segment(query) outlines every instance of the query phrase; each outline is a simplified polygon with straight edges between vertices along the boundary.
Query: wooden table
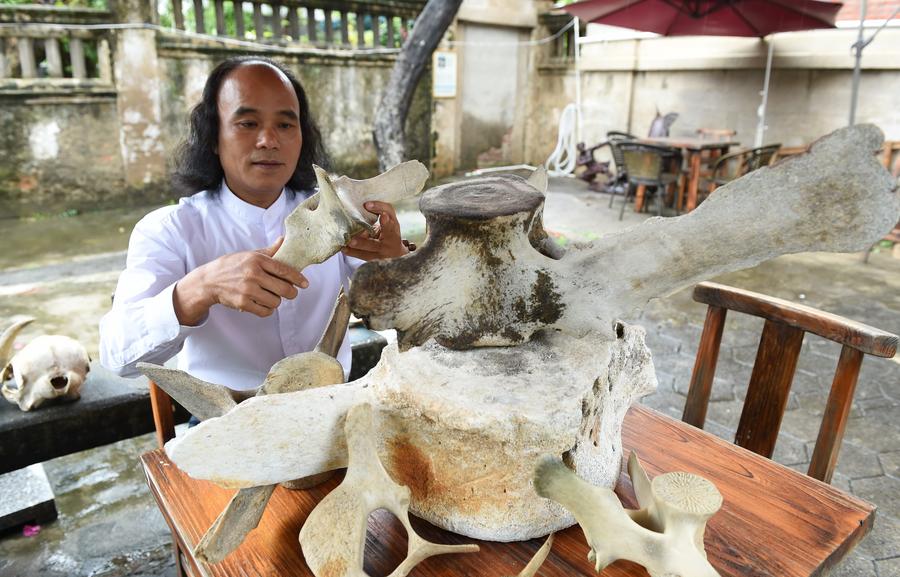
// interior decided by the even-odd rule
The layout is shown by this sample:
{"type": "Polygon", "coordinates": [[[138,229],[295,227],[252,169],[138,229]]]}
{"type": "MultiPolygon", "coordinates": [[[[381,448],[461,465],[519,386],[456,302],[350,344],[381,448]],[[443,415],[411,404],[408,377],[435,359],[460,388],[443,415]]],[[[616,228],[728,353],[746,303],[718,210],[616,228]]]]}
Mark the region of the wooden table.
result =
{"type": "MultiPolygon", "coordinates": [[[[645,143],[681,149],[688,166],[688,171],[686,187],[687,193],[685,210],[689,212],[695,209],[697,205],[697,196],[701,171],[701,160],[704,152],[709,152],[714,156],[725,154],[731,146],[735,146],[740,143],[734,141],[720,142],[694,137],[649,137],[638,140],[645,143]]],[[[642,194],[637,194],[635,201],[635,210],[640,211],[643,201],[642,194]]]]}
{"type": "MultiPolygon", "coordinates": [[[[651,478],[663,472],[683,470],[704,476],[716,485],[724,497],[724,507],[709,521],[705,541],[710,561],[724,577],[795,577],[821,575],[840,561],[872,527],[875,507],[841,491],[645,407],[635,406],[627,413],[622,440],[627,451],[636,448],[651,478]]],[[[316,503],[340,481],[339,476],[309,491],[276,490],[260,524],[234,553],[217,565],[206,565],[191,558],[189,552],[229,500],[232,493],[205,481],[192,480],[171,463],[161,450],[145,453],[141,458],[150,486],[162,512],[185,552],[195,574],[213,576],[253,575],[310,577],[311,573],[303,560],[297,537],[303,522],[316,503]]],[[[479,543],[479,553],[439,556],[426,560],[412,571],[414,577],[496,577],[518,574],[543,541],[538,539],[515,543],[479,542],[441,530],[413,517],[413,526],[424,538],[443,543],[479,543]]],[[[370,516],[364,569],[371,575],[387,575],[402,559],[407,544],[402,526],[390,514],[380,511],[370,516]]],[[[597,575],[586,558],[588,549],[579,526],[558,533],[552,552],[538,574],[542,577],[569,577],[597,575]]],[[[643,567],[620,560],[603,571],[601,577],[648,577],[643,567]]],[[[636,507],[629,481],[623,475],[617,491],[628,507],[636,507]]]]}

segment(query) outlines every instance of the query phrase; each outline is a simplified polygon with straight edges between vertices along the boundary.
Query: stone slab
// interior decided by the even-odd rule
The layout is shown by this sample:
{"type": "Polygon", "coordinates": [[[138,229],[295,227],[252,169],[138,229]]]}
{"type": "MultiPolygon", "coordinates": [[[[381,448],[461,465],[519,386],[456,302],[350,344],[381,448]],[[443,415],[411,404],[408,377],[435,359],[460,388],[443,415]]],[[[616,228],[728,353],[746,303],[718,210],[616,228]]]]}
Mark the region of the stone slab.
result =
{"type": "Polygon", "coordinates": [[[41,464],[35,464],[27,467],[0,475],[0,531],[19,526],[26,523],[33,523],[42,524],[56,519],[57,513],[53,492],[46,474],[41,464]]]}

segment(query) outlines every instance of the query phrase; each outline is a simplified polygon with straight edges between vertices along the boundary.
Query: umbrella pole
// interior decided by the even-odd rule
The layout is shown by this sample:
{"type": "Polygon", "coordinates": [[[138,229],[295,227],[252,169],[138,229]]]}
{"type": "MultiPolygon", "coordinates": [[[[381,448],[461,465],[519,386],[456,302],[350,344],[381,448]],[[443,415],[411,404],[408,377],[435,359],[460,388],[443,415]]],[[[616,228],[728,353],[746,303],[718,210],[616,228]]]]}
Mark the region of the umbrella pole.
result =
{"type": "Polygon", "coordinates": [[[576,104],[576,142],[583,142],[582,134],[581,93],[580,56],[580,22],[578,17],[574,17],[574,53],[576,104]]]}
{"type": "Polygon", "coordinates": [[[763,91],[761,91],[762,101],[758,109],[758,124],[756,134],[754,147],[761,147],[764,140],[764,134],[767,128],[766,123],[766,116],[767,104],[774,49],[774,38],[770,37],[768,40],[768,52],[763,91]]]}
{"type": "Polygon", "coordinates": [[[854,125],[858,98],[858,92],[861,70],[861,63],[862,51],[864,47],[863,34],[864,36],[864,22],[866,17],[867,5],[867,1],[863,0],[859,3],[861,8],[857,42],[853,46],[855,57],[855,62],[852,79],[851,100],[849,118],[849,125],[854,125]]]}

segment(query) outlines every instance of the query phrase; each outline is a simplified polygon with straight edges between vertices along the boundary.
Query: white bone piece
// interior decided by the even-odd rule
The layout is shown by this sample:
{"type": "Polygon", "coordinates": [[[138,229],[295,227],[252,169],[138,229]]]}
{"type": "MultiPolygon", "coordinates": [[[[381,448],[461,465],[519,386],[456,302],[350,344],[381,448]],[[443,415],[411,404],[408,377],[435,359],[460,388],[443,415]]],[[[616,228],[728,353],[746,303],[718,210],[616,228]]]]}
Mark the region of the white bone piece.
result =
{"type": "Polygon", "coordinates": [[[522,571],[518,573],[516,577],[535,577],[538,570],[546,559],[551,550],[555,535],[555,533],[551,533],[543,544],[538,550],[533,557],[522,571]]]}
{"type": "MultiPolygon", "coordinates": [[[[256,396],[280,394],[344,382],[343,368],[335,358],[346,333],[350,314],[349,305],[345,293],[341,289],[326,329],[314,351],[290,356],[272,366],[263,384],[256,390],[256,396]]],[[[240,489],[197,544],[193,553],[206,563],[218,563],[239,546],[248,533],[257,526],[276,485],[271,484],[240,489]]],[[[247,397],[240,398],[238,392],[197,379],[184,372],[139,362],[139,369],[156,382],[201,420],[218,417],[226,413],[247,397]]],[[[284,482],[294,489],[307,488],[318,484],[330,477],[331,473],[322,473],[304,478],[284,482]]]]}
{"type": "Polygon", "coordinates": [[[33,319],[26,319],[16,323],[7,329],[0,338],[0,379],[3,397],[23,411],[35,410],[49,401],[73,401],[79,399],[81,391],[90,369],[90,358],[84,346],[76,340],[64,335],[43,335],[35,338],[9,359],[15,338],[24,327],[31,323],[33,319]]]}
{"type": "Polygon", "coordinates": [[[396,484],[388,475],[378,457],[372,407],[367,404],[353,406],[348,412],[344,428],[349,458],[347,473],[342,483],[327,495],[310,513],[301,530],[299,539],[306,562],[316,577],[366,577],[363,567],[368,515],[378,509],[385,509],[395,515],[405,528],[408,536],[408,549],[406,557],[388,577],[404,577],[419,563],[429,557],[440,554],[478,552],[478,545],[443,545],[430,542],[420,537],[411,526],[408,513],[410,488],[396,484]]]}
{"type": "Polygon", "coordinates": [[[353,312],[375,329],[397,328],[401,351],[433,338],[446,347],[460,349],[482,346],[507,346],[527,341],[535,331],[551,327],[577,336],[596,331],[609,334],[613,321],[654,299],[725,272],[746,268],[778,255],[806,251],[853,251],[866,249],[895,225],[900,214],[897,184],[874,156],[884,139],[879,129],[869,124],[840,129],[814,143],[809,152],[755,171],[720,188],[692,213],[675,218],[653,218],[635,227],[568,250],[560,259],[549,251],[541,221],[543,194],[530,183],[516,176],[496,176],[461,181],[429,189],[419,203],[428,225],[428,238],[416,252],[404,258],[365,263],[356,271],[350,297],[353,312]]]}
{"type": "Polygon", "coordinates": [[[336,253],[349,242],[351,237],[367,229],[371,230],[378,217],[364,208],[364,203],[370,201],[393,203],[417,195],[422,189],[428,177],[428,172],[424,165],[417,161],[407,161],[375,177],[365,180],[354,180],[344,176],[332,180],[322,168],[314,166],[320,191],[299,205],[285,220],[285,240],[273,257],[300,270],[311,264],[321,263],[336,253]]]}
{"type": "Polygon", "coordinates": [[[703,542],[706,523],[721,507],[723,498],[713,484],[699,476],[681,472],[662,474],[651,481],[633,452],[629,459],[629,471],[641,510],[626,510],[612,490],[594,486],[582,480],[556,458],[548,457],[541,461],[535,471],[534,486],[538,494],[559,503],[571,511],[581,526],[591,550],[589,556],[598,572],[617,559],[626,559],[644,566],[652,577],[721,577],[707,560],[703,542]]]}

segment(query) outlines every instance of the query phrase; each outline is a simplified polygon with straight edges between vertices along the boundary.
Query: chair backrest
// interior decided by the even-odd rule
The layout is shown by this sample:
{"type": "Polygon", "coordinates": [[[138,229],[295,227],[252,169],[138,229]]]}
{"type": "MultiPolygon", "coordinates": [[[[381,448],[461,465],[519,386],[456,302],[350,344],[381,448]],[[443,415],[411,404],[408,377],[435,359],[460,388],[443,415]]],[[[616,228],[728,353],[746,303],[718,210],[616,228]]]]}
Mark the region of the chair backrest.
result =
{"type": "Polygon", "coordinates": [[[737,135],[736,130],[728,129],[704,128],[698,128],[696,132],[700,138],[705,139],[719,141],[726,141],[731,139],[737,135]]]}
{"type": "Polygon", "coordinates": [[[736,444],[768,458],[772,456],[805,333],[810,332],[843,345],[807,475],[827,483],[831,481],[851,406],[853,396],[864,353],[889,358],[896,353],[898,337],[870,326],[819,310],[761,294],[713,283],[701,283],[694,288],[694,301],[709,304],[682,420],[699,428],[704,425],[727,309],[763,318],[765,323],[735,439],[736,444]]]}
{"type": "Polygon", "coordinates": [[[641,184],[647,184],[659,181],[669,160],[679,153],[676,149],[637,142],[623,141],[615,145],[621,152],[629,180],[641,184]]]}
{"type": "Polygon", "coordinates": [[[619,131],[607,131],[607,140],[636,140],[639,138],[637,136],[630,133],[619,131]]]}
{"type": "Polygon", "coordinates": [[[772,144],[765,146],[732,153],[723,156],[718,159],[713,167],[712,176],[713,180],[730,179],[737,178],[760,168],[771,164],[780,148],[781,144],[772,144]]]}
{"type": "Polygon", "coordinates": [[[625,141],[637,140],[637,137],[629,133],[618,131],[609,131],[607,134],[607,142],[610,147],[610,152],[616,167],[617,177],[621,180],[627,178],[627,171],[623,155],[621,149],[618,144],[625,141]]]}

